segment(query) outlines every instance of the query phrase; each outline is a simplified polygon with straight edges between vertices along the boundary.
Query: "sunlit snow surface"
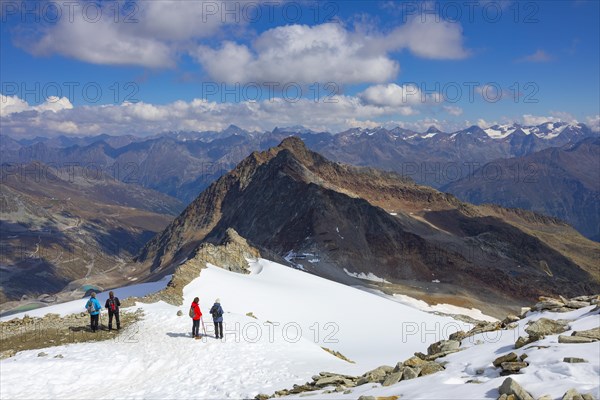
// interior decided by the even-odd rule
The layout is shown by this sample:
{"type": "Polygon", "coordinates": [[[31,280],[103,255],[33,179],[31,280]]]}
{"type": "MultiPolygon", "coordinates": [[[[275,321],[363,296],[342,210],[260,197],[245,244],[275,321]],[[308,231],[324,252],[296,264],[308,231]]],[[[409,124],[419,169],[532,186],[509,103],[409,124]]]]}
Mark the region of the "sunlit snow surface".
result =
{"type": "MultiPolygon", "coordinates": [[[[0,395],[2,399],[23,398],[85,398],[93,388],[93,398],[198,398],[250,398],[311,380],[311,376],[324,370],[357,375],[383,364],[394,365],[458,329],[469,329],[465,323],[427,313],[397,301],[330,281],[265,260],[251,262],[252,274],[243,275],[212,266],[202,271],[201,276],[184,288],[184,305],[178,308],[162,302],[151,304],[137,304],[144,310],[145,318],[112,341],[74,344],[44,349],[48,357],[36,357],[41,350],[24,351],[0,362],[0,395]],[[220,298],[225,312],[225,341],[209,338],[194,340],[190,338],[191,323],[187,310],[194,296],[199,296],[208,334],[213,332],[207,311],[216,297],[220,298]],[[356,363],[347,363],[322,350],[321,346],[338,351],[356,363]],[[182,310],[184,315],[177,318],[177,310],[182,310]],[[245,316],[251,312],[257,319],[245,316]],[[53,358],[60,353],[64,358],[53,358]]],[[[462,344],[469,349],[445,358],[449,363],[443,372],[384,388],[370,384],[355,388],[351,394],[318,394],[318,398],[356,398],[362,394],[379,396],[398,395],[408,399],[466,399],[497,398],[497,388],[504,379],[491,364],[494,358],[513,350],[512,345],[524,327],[525,319],[517,330],[490,333],[467,339],[462,344]],[[471,379],[480,379],[480,384],[464,383],[471,379]],[[484,369],[483,375],[475,375],[478,369],[484,369]]],[[[539,343],[551,347],[544,349],[515,350],[519,354],[526,352],[531,365],[515,378],[536,397],[547,393],[558,399],[571,386],[598,396],[599,343],[558,345],[556,334],[539,343]],[[566,364],[561,361],[566,356],[586,358],[590,363],[566,364]]],[[[575,320],[571,328],[580,330],[598,326],[599,315],[586,315],[592,308],[587,308],[554,317],[575,320]]],[[[67,312],[65,305],[44,308],[44,312],[67,312]]],[[[81,300],[77,310],[82,310],[85,300],[81,300]]],[[[541,314],[534,314],[527,319],[538,319],[541,314]]]]}

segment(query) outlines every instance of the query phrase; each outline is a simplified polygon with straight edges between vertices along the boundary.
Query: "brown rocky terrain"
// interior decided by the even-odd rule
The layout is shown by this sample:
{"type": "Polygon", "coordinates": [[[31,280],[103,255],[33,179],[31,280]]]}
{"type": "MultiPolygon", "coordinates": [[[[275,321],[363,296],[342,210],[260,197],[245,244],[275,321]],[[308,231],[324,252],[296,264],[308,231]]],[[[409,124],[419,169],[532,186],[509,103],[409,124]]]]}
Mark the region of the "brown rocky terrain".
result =
{"type": "Polygon", "coordinates": [[[154,235],[165,227],[182,208],[181,203],[175,199],[139,186],[125,184],[104,175],[90,175],[81,169],[61,171],[39,163],[18,166],[18,169],[3,164],[0,189],[0,280],[1,284],[0,299],[2,311],[12,308],[22,303],[43,304],[80,297],[88,290],[86,285],[97,287],[116,287],[135,281],[137,273],[127,267],[127,261],[154,235]]]}
{"type": "Polygon", "coordinates": [[[372,274],[394,285],[411,287],[415,292],[427,297],[432,281],[443,284],[442,292],[459,302],[472,301],[513,306],[539,296],[561,293],[571,296],[598,291],[600,284],[599,273],[595,268],[600,251],[600,245],[586,239],[562,221],[533,213],[492,206],[475,206],[460,201],[453,196],[417,184],[395,173],[334,163],[307,149],[299,138],[287,138],[280,145],[263,152],[255,152],[210,186],[167,228],[148,243],[137,258],[142,268],[150,268],[154,276],[171,273],[177,265],[191,258],[203,243],[219,243],[231,227],[266,256],[318,275],[347,284],[364,284],[359,274],[372,274]]]}

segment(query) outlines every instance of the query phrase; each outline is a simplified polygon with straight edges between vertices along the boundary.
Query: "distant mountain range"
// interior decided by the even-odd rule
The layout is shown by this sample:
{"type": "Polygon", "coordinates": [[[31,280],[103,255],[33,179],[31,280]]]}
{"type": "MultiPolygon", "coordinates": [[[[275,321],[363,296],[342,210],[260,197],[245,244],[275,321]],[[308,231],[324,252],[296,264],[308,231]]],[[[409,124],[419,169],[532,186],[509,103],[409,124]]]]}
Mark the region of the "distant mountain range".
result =
{"type": "MultiPolygon", "coordinates": [[[[486,167],[487,176],[500,167],[491,164],[503,159],[526,157],[546,149],[570,146],[584,139],[598,137],[598,132],[594,132],[584,124],[570,124],[559,122],[548,122],[537,126],[497,125],[484,129],[474,126],[448,134],[432,127],[421,133],[397,127],[392,129],[380,128],[369,129],[357,128],[334,134],[327,132],[315,132],[300,126],[277,128],[269,132],[250,132],[233,125],[222,131],[190,132],[168,132],[145,138],[128,135],[117,137],[105,135],[78,138],[70,137],[24,139],[18,141],[0,134],[0,152],[5,163],[41,162],[60,167],[78,165],[91,171],[98,170],[126,183],[134,183],[176,198],[187,204],[214,181],[255,150],[265,150],[276,145],[289,136],[299,136],[309,148],[322,154],[332,160],[360,166],[369,166],[396,172],[413,179],[418,183],[449,191],[474,202],[494,202],[507,206],[518,206],[561,218],[573,224],[589,237],[597,239],[595,232],[577,222],[581,220],[595,221],[599,216],[586,217],[592,208],[586,207],[585,211],[559,206],[570,201],[561,199],[571,193],[555,191],[552,186],[537,185],[536,192],[542,197],[557,199],[553,207],[546,202],[526,201],[509,201],[500,196],[487,195],[477,199],[461,192],[465,179],[486,167]]],[[[531,170],[518,173],[536,173],[531,170]]],[[[585,162],[594,162],[588,158],[585,162]]]]}
{"type": "Polygon", "coordinates": [[[496,160],[475,170],[468,176],[444,186],[443,190],[453,193],[463,200],[476,204],[493,203],[505,206],[532,210],[558,217],[571,224],[586,236],[600,242],[600,138],[586,138],[574,144],[550,148],[518,158],[496,160]]]}
{"type": "Polygon", "coordinates": [[[395,173],[331,162],[319,154],[309,150],[299,138],[292,137],[264,152],[254,152],[235,168],[212,184],[179,215],[165,230],[150,241],[137,258],[139,269],[149,270],[154,278],[171,272],[182,262],[193,256],[201,244],[206,242],[219,243],[231,227],[269,258],[345,284],[365,284],[364,276],[379,283],[381,289],[397,293],[408,293],[431,301],[450,296],[472,306],[488,310],[485,304],[515,305],[526,299],[535,299],[541,295],[595,292],[600,289],[600,277],[596,263],[600,250],[600,244],[588,240],[559,220],[525,211],[505,209],[497,206],[474,206],[431,188],[415,184],[412,180],[395,173]]]}

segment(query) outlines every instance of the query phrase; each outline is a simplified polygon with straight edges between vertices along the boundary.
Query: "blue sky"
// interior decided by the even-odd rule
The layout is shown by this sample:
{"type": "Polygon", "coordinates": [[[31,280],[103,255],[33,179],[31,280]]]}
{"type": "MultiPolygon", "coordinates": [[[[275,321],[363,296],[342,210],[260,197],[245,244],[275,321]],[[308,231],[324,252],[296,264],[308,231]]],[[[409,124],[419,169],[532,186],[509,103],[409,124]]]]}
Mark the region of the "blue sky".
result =
{"type": "Polygon", "coordinates": [[[449,131],[473,124],[517,123],[532,124],[547,120],[588,123],[597,129],[600,110],[600,1],[444,1],[440,2],[380,1],[311,2],[299,1],[214,1],[62,2],[29,2],[4,0],[1,4],[0,79],[2,131],[13,135],[126,133],[151,134],[166,130],[222,129],[231,123],[250,129],[271,129],[276,126],[301,124],[316,129],[339,131],[355,126],[396,125],[425,130],[431,124],[449,131]]]}

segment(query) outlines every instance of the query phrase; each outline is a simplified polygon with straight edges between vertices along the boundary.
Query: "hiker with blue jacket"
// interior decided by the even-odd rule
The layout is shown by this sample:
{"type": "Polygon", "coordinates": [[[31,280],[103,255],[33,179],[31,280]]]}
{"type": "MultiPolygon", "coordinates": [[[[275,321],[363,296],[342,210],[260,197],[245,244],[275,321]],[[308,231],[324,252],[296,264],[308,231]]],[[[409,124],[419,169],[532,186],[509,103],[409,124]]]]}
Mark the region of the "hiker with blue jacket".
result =
{"type": "Polygon", "coordinates": [[[96,298],[96,292],[91,292],[89,301],[87,302],[85,307],[90,315],[90,324],[91,330],[95,333],[98,329],[100,311],[102,307],[100,303],[96,298]]]}
{"type": "Polygon", "coordinates": [[[215,338],[219,339],[223,339],[223,310],[220,303],[220,299],[218,297],[210,310],[210,314],[212,315],[215,331],[215,338]]]}

